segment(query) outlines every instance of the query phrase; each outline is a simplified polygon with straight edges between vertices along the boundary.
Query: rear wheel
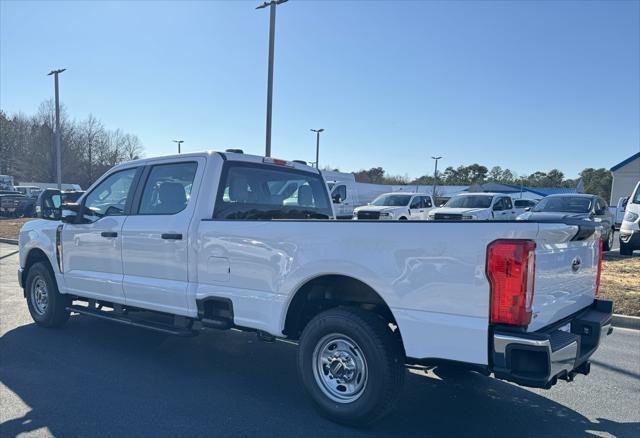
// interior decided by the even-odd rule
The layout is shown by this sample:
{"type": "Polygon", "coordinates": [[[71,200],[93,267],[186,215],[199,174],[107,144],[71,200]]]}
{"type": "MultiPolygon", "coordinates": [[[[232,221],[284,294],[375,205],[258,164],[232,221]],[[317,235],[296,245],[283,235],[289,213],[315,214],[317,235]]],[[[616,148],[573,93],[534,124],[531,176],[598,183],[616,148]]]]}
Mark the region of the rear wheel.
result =
{"type": "Polygon", "coordinates": [[[25,287],[27,302],[30,314],[35,322],[39,325],[45,327],[60,327],[69,319],[69,313],[66,309],[69,303],[69,298],[59,293],[55,279],[49,268],[45,262],[37,262],[30,267],[27,276],[25,287]]]}
{"type": "Polygon", "coordinates": [[[610,251],[613,247],[614,244],[615,232],[613,228],[609,230],[606,241],[603,242],[603,250],[606,251],[610,251]]]}
{"type": "Polygon", "coordinates": [[[345,308],[341,307],[328,310],[316,316],[307,326],[302,333],[298,355],[298,367],[299,375],[307,392],[321,413],[336,422],[353,425],[363,425],[371,423],[385,415],[392,407],[401,391],[405,373],[403,352],[397,334],[391,331],[384,319],[373,313],[356,308],[345,308]]]}

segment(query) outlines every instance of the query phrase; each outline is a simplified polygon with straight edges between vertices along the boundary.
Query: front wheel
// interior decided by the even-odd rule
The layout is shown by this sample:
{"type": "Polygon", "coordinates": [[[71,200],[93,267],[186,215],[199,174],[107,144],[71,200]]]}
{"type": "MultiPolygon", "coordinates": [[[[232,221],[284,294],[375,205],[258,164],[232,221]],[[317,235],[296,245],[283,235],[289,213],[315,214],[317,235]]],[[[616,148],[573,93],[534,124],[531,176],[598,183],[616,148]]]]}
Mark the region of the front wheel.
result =
{"type": "Polygon", "coordinates": [[[55,279],[49,268],[45,262],[36,262],[29,268],[25,285],[25,289],[28,307],[30,313],[34,321],[39,325],[45,327],[60,327],[68,320],[70,312],[66,309],[69,303],[69,298],[59,293],[55,279]]]}
{"type": "Polygon", "coordinates": [[[621,239],[620,242],[620,254],[626,256],[632,256],[633,254],[633,248],[631,245],[624,243],[621,239]]]}
{"type": "Polygon", "coordinates": [[[369,424],[385,415],[392,407],[399,395],[404,381],[404,354],[397,334],[390,329],[387,322],[376,314],[356,308],[341,307],[328,310],[318,315],[307,325],[301,336],[298,357],[298,372],[304,387],[321,413],[336,422],[352,425],[364,425],[369,424]]]}

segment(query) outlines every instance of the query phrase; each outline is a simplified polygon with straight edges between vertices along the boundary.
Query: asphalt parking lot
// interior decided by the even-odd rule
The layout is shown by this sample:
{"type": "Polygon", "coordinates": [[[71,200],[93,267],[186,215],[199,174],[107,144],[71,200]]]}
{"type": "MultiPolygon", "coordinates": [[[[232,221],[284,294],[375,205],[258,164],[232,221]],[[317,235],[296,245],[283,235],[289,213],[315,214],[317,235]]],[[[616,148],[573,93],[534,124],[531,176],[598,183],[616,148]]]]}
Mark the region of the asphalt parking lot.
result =
{"type": "Polygon", "coordinates": [[[550,390],[532,390],[471,373],[455,379],[419,371],[408,373],[405,389],[395,411],[369,429],[356,430],[338,426],[319,417],[307,401],[296,375],[295,346],[282,342],[267,344],[246,333],[209,331],[193,338],[178,338],[74,315],[64,329],[44,330],[33,324],[16,280],[18,260],[15,246],[0,244],[0,437],[25,436],[132,436],[141,437],[182,436],[394,436],[555,436],[601,436],[640,437],[640,332],[617,328],[594,357],[591,376],[578,376],[572,384],[561,382],[550,390]]]}

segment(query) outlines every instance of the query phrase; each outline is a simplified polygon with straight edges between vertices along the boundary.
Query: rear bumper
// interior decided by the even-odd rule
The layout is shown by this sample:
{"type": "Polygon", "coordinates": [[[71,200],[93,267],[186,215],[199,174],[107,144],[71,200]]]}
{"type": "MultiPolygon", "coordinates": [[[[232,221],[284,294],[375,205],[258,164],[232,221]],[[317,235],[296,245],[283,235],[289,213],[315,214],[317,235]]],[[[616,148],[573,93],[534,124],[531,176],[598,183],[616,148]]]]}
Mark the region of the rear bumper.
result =
{"type": "Polygon", "coordinates": [[[522,333],[500,328],[494,328],[492,343],[492,367],[494,375],[498,378],[510,381],[525,386],[543,388],[549,388],[560,379],[571,381],[576,374],[588,374],[590,370],[589,358],[597,349],[602,339],[611,333],[612,301],[596,299],[591,306],[554,325],[533,333],[522,333]],[[569,332],[560,329],[569,327],[569,332]]]}

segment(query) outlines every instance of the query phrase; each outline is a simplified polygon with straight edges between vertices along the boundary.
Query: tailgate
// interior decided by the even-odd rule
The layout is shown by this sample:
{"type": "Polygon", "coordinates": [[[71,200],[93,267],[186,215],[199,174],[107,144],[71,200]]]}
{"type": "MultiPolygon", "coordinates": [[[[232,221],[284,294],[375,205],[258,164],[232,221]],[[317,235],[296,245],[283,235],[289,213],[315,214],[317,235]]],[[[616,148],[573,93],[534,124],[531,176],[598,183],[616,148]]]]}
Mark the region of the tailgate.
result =
{"type": "Polygon", "coordinates": [[[527,331],[535,331],[560,320],[590,305],[594,299],[599,257],[599,248],[600,230],[593,225],[582,226],[561,224],[541,223],[536,241],[536,267],[534,295],[532,309],[532,319],[527,331]]]}

